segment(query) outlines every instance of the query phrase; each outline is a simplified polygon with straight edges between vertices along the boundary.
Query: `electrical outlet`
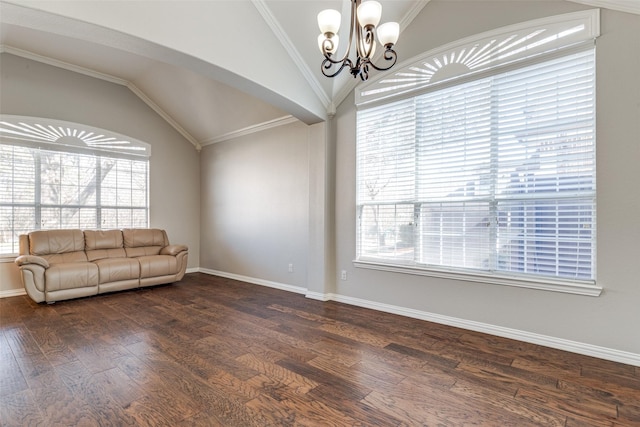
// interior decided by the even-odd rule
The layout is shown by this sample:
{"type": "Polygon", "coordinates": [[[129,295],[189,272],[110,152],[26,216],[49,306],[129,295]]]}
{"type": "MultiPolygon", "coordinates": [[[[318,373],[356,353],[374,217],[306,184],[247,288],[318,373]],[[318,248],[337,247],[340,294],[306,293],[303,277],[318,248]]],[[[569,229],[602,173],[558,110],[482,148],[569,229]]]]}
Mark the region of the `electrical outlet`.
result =
{"type": "Polygon", "coordinates": [[[341,280],[346,281],[347,279],[347,272],[346,270],[342,270],[341,273],[341,280]]]}
{"type": "Polygon", "coordinates": [[[289,263],[288,268],[288,272],[291,273],[295,270],[294,269],[293,263],[289,263]]]}

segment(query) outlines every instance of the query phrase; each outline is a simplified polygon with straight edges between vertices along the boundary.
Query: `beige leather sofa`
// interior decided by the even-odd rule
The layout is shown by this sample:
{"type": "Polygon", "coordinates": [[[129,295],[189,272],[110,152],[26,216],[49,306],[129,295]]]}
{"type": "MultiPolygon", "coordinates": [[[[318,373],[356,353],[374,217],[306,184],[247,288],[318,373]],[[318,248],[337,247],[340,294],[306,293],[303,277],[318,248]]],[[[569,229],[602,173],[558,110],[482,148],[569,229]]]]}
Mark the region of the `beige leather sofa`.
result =
{"type": "Polygon", "coordinates": [[[71,229],[36,231],[20,236],[20,255],[15,261],[20,268],[23,284],[28,295],[36,302],[50,302],[94,295],[102,293],[180,281],[185,274],[189,249],[184,245],[170,245],[165,231],[160,229],[87,230],[71,229]]]}

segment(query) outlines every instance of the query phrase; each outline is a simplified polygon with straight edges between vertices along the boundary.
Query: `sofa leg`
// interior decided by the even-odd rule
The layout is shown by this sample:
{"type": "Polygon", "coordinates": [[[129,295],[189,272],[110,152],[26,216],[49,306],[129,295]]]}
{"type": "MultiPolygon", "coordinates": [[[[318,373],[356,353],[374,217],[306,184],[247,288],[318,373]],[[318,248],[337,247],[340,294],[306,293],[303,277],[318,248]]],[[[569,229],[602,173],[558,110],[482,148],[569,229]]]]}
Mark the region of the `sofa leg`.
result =
{"type": "Polygon", "coordinates": [[[56,301],[47,301],[47,305],[52,305],[56,303],[56,301]]]}

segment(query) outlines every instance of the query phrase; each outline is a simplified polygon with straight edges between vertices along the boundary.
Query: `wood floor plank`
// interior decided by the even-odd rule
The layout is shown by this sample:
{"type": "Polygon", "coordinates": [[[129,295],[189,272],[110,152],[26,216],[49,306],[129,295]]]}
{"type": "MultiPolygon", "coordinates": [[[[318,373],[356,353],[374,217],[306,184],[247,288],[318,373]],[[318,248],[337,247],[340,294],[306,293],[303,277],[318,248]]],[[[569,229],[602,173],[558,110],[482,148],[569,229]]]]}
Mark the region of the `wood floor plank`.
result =
{"type": "Polygon", "coordinates": [[[53,365],[68,363],[77,360],[77,357],[65,342],[65,341],[59,332],[63,332],[57,327],[51,325],[56,325],[55,321],[52,323],[46,323],[31,327],[29,327],[29,331],[47,359],[53,365]]]}
{"type": "Polygon", "coordinates": [[[39,409],[40,404],[36,402],[32,394],[31,390],[23,390],[23,391],[7,395],[1,396],[0,413],[0,422],[3,427],[43,426],[47,425],[39,409]]]}
{"type": "Polygon", "coordinates": [[[76,400],[83,400],[90,409],[91,416],[99,426],[134,426],[136,423],[134,418],[124,412],[123,409],[100,384],[95,381],[94,377],[91,373],[81,362],[78,361],[63,365],[58,365],[55,369],[76,400]]]}
{"type": "Polygon", "coordinates": [[[259,358],[252,354],[247,354],[237,358],[237,360],[255,371],[268,377],[274,379],[290,388],[297,394],[304,394],[308,392],[319,385],[319,383],[305,375],[301,375],[282,366],[259,358]]]}
{"type": "Polygon", "coordinates": [[[502,387],[510,391],[514,396],[517,389],[527,384],[551,390],[555,390],[558,387],[559,379],[536,372],[532,372],[510,366],[505,366],[501,364],[492,363],[480,360],[467,360],[460,363],[456,368],[456,376],[460,376],[470,381],[490,381],[493,387],[502,387]]]}
{"type": "Polygon", "coordinates": [[[567,419],[565,415],[547,408],[541,408],[521,402],[509,395],[498,392],[492,387],[487,387],[462,380],[458,380],[450,389],[452,393],[467,399],[485,403],[494,407],[501,412],[508,412],[518,417],[521,417],[536,425],[563,427],[567,419]]]}
{"type": "Polygon", "coordinates": [[[0,425],[87,426],[106,425],[263,427],[267,426],[457,426],[468,425],[505,426],[640,426],[640,368],[475,332],[338,303],[316,301],[297,294],[194,272],[175,284],[65,301],[50,305],[35,303],[25,296],[0,299],[0,425]]]}
{"type": "Polygon", "coordinates": [[[457,426],[476,425],[497,426],[501,425],[534,426],[540,426],[521,417],[515,417],[503,411],[495,412],[487,404],[477,407],[469,404],[468,399],[463,400],[450,396],[445,393],[433,394],[424,394],[418,393],[408,394],[392,392],[384,392],[375,390],[364,398],[363,402],[396,418],[404,421],[406,425],[417,426],[457,426]]]}
{"type": "Polygon", "coordinates": [[[0,364],[0,399],[3,396],[20,392],[28,389],[28,385],[21,371],[18,363],[11,349],[5,334],[0,331],[0,360],[3,360],[0,364]]]}
{"type": "Polygon", "coordinates": [[[617,405],[595,399],[585,395],[568,395],[559,391],[545,390],[533,387],[521,387],[516,394],[516,399],[520,399],[524,402],[530,402],[535,405],[544,406],[561,412],[569,416],[578,417],[594,420],[613,421],[618,418],[617,405]]]}
{"type": "Polygon", "coordinates": [[[387,376],[381,378],[370,373],[366,367],[361,364],[356,364],[349,367],[340,364],[336,364],[334,360],[324,356],[319,356],[307,362],[307,364],[314,367],[322,370],[330,374],[336,375],[345,380],[360,386],[373,389],[378,388],[382,388],[396,384],[406,378],[404,375],[397,375],[393,377],[387,376]]]}
{"type": "Polygon", "coordinates": [[[85,426],[96,425],[96,419],[91,407],[85,400],[78,398],[71,393],[54,371],[45,374],[39,378],[39,384],[30,388],[33,393],[33,398],[47,423],[51,425],[85,426]]]}

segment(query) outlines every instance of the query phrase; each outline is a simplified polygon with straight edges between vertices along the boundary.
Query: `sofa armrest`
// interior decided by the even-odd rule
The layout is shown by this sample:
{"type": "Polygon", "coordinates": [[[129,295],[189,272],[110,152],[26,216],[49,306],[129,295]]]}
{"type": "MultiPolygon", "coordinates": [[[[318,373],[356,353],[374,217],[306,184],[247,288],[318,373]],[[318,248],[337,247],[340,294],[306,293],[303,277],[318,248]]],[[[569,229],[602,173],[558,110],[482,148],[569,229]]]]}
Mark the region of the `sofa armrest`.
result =
{"type": "Polygon", "coordinates": [[[185,245],[173,244],[175,245],[170,245],[165,247],[161,249],[160,254],[163,255],[169,255],[176,256],[181,252],[188,251],[188,247],[185,245]]]}
{"type": "Polygon", "coordinates": [[[45,290],[46,286],[45,281],[45,274],[46,270],[49,266],[49,263],[43,258],[31,255],[24,255],[18,257],[14,262],[19,266],[22,282],[27,293],[35,302],[42,302],[46,300],[45,290]]]}
{"type": "Polygon", "coordinates": [[[32,255],[23,255],[16,258],[15,262],[18,266],[22,266],[30,264],[36,264],[41,266],[45,268],[49,268],[49,264],[46,259],[38,256],[32,255]]]}

